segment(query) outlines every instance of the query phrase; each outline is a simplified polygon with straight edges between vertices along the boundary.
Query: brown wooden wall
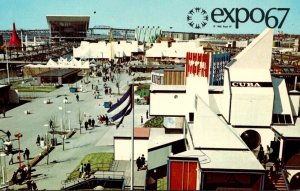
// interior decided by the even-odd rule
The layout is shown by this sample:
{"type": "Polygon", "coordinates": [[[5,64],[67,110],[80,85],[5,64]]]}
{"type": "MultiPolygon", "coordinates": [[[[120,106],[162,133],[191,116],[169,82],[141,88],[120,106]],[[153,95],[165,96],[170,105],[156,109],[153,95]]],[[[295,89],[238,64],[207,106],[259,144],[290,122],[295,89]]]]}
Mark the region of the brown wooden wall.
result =
{"type": "Polygon", "coordinates": [[[185,85],[186,82],[185,73],[184,71],[164,71],[164,83],[162,84],[167,85],[185,85]]]}

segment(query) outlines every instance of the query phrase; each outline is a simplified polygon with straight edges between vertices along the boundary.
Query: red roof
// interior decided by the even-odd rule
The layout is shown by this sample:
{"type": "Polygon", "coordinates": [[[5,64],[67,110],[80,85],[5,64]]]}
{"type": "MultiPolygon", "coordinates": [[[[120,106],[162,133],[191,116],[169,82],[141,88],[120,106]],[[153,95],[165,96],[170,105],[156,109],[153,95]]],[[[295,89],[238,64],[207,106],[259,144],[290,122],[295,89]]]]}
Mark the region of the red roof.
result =
{"type": "Polygon", "coordinates": [[[150,128],[135,128],[134,131],[134,137],[137,138],[149,138],[150,134],[150,128]]]}
{"type": "Polygon", "coordinates": [[[15,24],[14,22],[13,24],[13,29],[12,33],[9,43],[9,45],[7,46],[11,47],[15,47],[13,48],[17,47],[21,47],[21,41],[18,36],[16,31],[15,24]]]}

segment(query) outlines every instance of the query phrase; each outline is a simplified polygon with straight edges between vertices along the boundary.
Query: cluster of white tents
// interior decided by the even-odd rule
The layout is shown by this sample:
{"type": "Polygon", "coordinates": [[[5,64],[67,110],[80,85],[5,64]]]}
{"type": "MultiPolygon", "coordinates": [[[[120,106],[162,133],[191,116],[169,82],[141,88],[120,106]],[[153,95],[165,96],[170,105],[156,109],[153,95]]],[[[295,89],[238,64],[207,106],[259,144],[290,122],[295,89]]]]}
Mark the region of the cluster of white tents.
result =
{"type": "Polygon", "coordinates": [[[90,61],[86,60],[78,60],[74,58],[72,58],[69,60],[66,58],[64,58],[60,57],[57,62],[56,62],[51,59],[48,61],[46,65],[39,64],[35,65],[31,64],[26,65],[25,67],[34,68],[72,68],[85,69],[89,69],[91,64],[90,65],[90,61]]]}
{"type": "Polygon", "coordinates": [[[129,42],[125,41],[112,42],[112,45],[110,42],[108,43],[101,41],[97,43],[91,43],[86,41],[82,41],[80,46],[77,48],[73,48],[73,55],[75,58],[92,59],[108,59],[110,60],[115,58],[130,57],[133,52],[144,52],[144,48],[143,45],[138,45],[138,42],[136,41],[129,42]]]}
{"type": "Polygon", "coordinates": [[[167,41],[164,41],[160,43],[153,43],[153,45],[150,49],[146,51],[146,57],[153,57],[157,58],[161,57],[180,58],[186,58],[186,54],[187,52],[191,52],[204,53],[203,47],[201,46],[199,41],[184,41],[172,42],[172,44],[170,47],[167,41]]]}

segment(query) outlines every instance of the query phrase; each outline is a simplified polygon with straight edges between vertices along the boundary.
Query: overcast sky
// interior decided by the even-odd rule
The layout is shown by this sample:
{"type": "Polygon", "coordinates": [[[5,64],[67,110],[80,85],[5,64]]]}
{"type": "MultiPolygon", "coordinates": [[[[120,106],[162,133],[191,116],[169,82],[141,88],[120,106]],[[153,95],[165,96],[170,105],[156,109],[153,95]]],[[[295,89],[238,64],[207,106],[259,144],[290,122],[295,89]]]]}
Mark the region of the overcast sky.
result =
{"type": "MultiPolygon", "coordinates": [[[[274,25],[274,18],[270,17],[275,16],[278,20],[278,27],[286,11],[282,10],[270,10],[268,16],[271,18],[266,19],[267,12],[272,8],[290,8],[285,20],[282,24],[281,29],[275,28],[275,32],[281,31],[292,34],[300,34],[300,0],[0,0],[0,30],[12,29],[12,23],[15,22],[17,29],[47,29],[48,27],[46,19],[46,15],[90,15],[90,27],[97,25],[104,25],[116,28],[135,28],[138,26],[158,26],[164,30],[206,33],[260,33],[266,26],[266,20],[270,25],[274,25]],[[198,7],[207,12],[208,20],[206,25],[200,29],[192,28],[188,23],[187,18],[190,10],[194,10],[198,7]],[[246,18],[245,10],[240,10],[240,16],[236,17],[236,9],[246,8],[249,13],[248,21],[243,23],[239,23],[237,28],[236,18],[242,20],[246,18]],[[227,18],[227,23],[215,23],[212,18],[212,11],[217,8],[214,14],[223,14],[223,16],[214,16],[215,21],[221,21],[227,18]],[[250,12],[255,8],[253,12],[252,18],[257,21],[261,20],[260,24],[252,22],[250,12]]],[[[193,21],[194,24],[201,23],[205,14],[195,13],[189,22],[193,21]]]]}

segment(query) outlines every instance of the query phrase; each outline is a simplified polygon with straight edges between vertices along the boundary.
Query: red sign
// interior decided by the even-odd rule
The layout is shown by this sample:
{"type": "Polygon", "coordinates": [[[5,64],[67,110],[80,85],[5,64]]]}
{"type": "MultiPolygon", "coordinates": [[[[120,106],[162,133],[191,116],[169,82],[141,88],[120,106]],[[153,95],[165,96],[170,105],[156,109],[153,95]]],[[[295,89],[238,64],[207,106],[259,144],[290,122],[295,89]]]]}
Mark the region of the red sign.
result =
{"type": "Polygon", "coordinates": [[[186,61],[186,77],[191,76],[189,75],[193,74],[193,76],[206,77],[208,77],[210,65],[210,54],[206,53],[193,53],[187,52],[186,61]]]}

